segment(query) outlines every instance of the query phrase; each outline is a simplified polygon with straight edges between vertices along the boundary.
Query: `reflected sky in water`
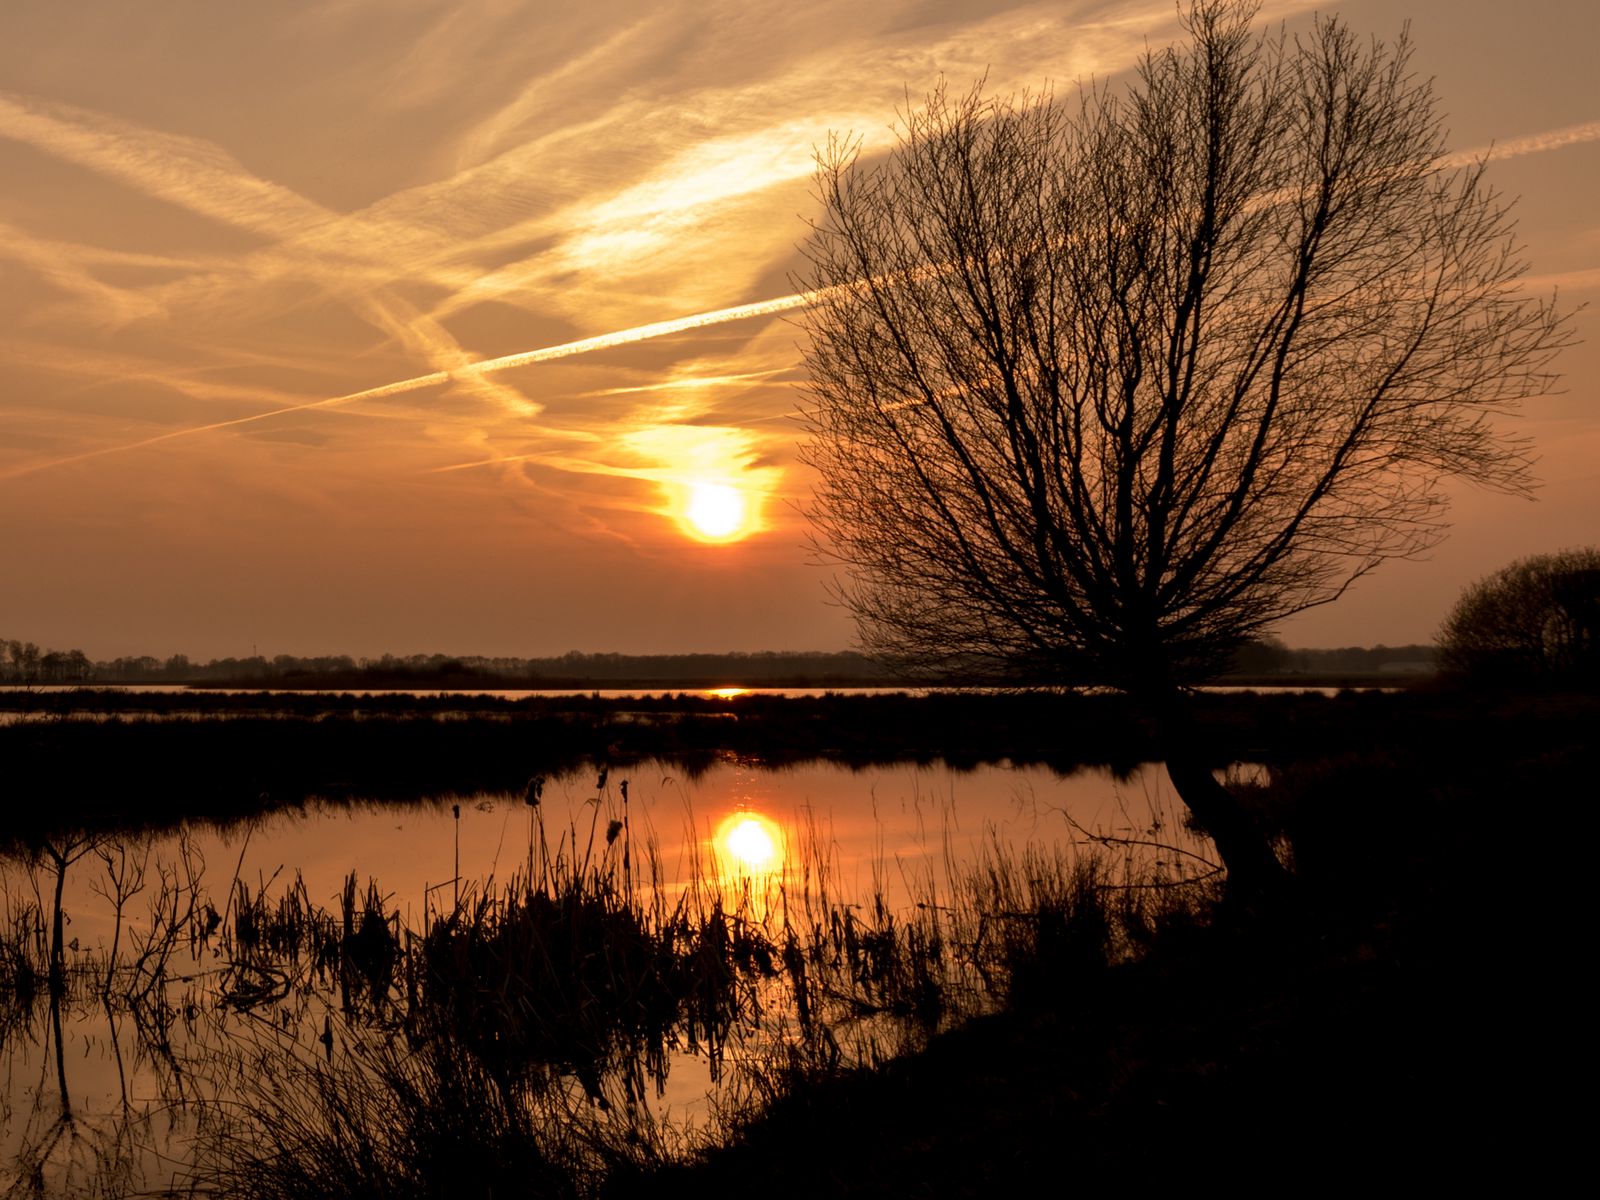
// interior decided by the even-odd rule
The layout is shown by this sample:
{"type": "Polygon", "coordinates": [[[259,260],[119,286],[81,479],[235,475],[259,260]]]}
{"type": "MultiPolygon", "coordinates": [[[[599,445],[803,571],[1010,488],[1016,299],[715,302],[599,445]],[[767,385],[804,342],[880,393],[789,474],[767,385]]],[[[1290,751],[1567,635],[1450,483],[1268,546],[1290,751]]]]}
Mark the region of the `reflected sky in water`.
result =
{"type": "MultiPolygon", "coordinates": [[[[254,891],[303,875],[312,900],[333,906],[349,873],[376,880],[407,926],[422,928],[424,904],[434,913],[453,904],[457,852],[463,890],[504,887],[527,872],[530,855],[573,855],[600,865],[628,850],[641,866],[654,856],[663,885],[672,893],[706,875],[740,873],[727,844],[730,818],[752,813],[766,823],[789,873],[824,868],[842,893],[866,897],[879,886],[906,903],[910,879],[943,871],[946,861],[971,861],[984,844],[1072,848],[1089,844],[1090,835],[1161,837],[1195,849],[1177,816],[1181,810],[1160,768],[1144,768],[1120,783],[1108,771],[1084,770],[1064,778],[1045,768],[996,766],[961,772],[945,766],[883,766],[857,770],[825,762],[775,770],[726,760],[692,780],[674,767],[646,763],[611,774],[601,788],[593,771],[548,780],[537,812],[519,796],[483,795],[451,801],[393,805],[316,805],[196,838],[214,886],[234,873],[254,891]],[[608,824],[626,818],[627,834],[606,845],[608,824]],[[545,850],[538,850],[541,817],[545,850]]],[[[88,928],[98,933],[92,912],[84,911],[88,928]]]]}
{"type": "MultiPolygon", "coordinates": [[[[220,909],[240,883],[253,895],[281,896],[301,877],[308,900],[337,914],[345,879],[354,871],[362,892],[371,878],[404,928],[419,932],[461,903],[517,885],[553,860],[621,874],[623,855],[636,888],[660,887],[669,907],[690,887],[719,888],[727,908],[761,920],[823,886],[833,902],[868,907],[881,895],[892,909],[951,901],[951,877],[998,849],[1066,856],[1100,850],[1127,869],[1164,854],[1173,875],[1205,872],[1208,848],[1185,829],[1163,769],[1145,766],[1121,781],[1097,769],[1062,777],[1043,767],[880,766],[860,771],[825,762],[775,770],[728,759],[691,779],[675,768],[649,763],[608,773],[586,771],[545,780],[535,807],[526,796],[498,794],[410,804],[310,805],[219,830],[195,831],[191,848],[204,862],[203,892],[220,909]]],[[[114,1026],[94,1001],[66,1013],[64,1069],[83,1138],[112,1127],[127,1095],[135,1111],[164,1109],[162,1072],[122,1016],[114,1026]]],[[[222,966],[214,950],[176,960],[174,1044],[180,1054],[192,1038],[232,1037],[286,1017],[314,1036],[331,997],[236,1013],[218,1006],[215,991],[222,966]]],[[[0,1172],[17,1168],[20,1148],[45,1136],[58,1105],[55,1057],[47,1026],[37,1022],[11,1033],[0,1052],[9,1115],[0,1149],[0,1172]]],[[[69,963],[103,958],[115,930],[103,863],[91,854],[70,867],[65,895],[69,963]]],[[[708,1082],[705,1062],[675,1064],[664,1103],[682,1114],[702,1104],[708,1082]]],[[[47,912],[53,874],[4,865],[4,899],[11,908],[42,897],[47,912]]],[[[146,920],[147,895],[130,902],[122,936],[146,920]]],[[[155,841],[154,861],[175,862],[179,846],[175,835],[155,841]]]]}

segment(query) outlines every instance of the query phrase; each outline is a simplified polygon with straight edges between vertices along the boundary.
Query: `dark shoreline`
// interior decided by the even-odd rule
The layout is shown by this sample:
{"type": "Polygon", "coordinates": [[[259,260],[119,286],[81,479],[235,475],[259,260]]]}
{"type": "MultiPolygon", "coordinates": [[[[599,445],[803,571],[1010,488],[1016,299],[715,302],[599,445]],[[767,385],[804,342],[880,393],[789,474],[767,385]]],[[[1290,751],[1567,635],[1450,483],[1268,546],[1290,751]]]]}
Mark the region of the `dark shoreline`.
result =
{"type": "Polygon", "coordinates": [[[1582,1111],[1555,1082],[1582,1059],[1587,1027],[1574,919],[1587,895],[1587,807],[1600,751],[1594,740],[1600,696],[1421,692],[1301,706],[1278,723],[1307,735],[1251,804],[1261,825],[1281,835],[1294,861],[1294,892],[1271,912],[1216,910],[1193,925],[1168,927],[1138,961],[1096,972],[1046,966],[1044,986],[1013,992],[1003,1010],[932,1039],[926,1049],[873,1070],[793,1077],[774,1103],[689,1162],[617,1175],[604,1195],[617,1198],[749,1194],[771,1197],[992,1196],[1036,1194],[1043,1179],[1075,1187],[1192,1188],[1205,1177],[1237,1179],[1246,1195],[1373,1185],[1378,1180],[1430,1190],[1550,1190],[1576,1169],[1582,1111]]]}
{"type": "MultiPolygon", "coordinates": [[[[586,677],[499,676],[474,673],[399,675],[357,672],[345,674],[286,675],[266,680],[256,677],[178,681],[178,685],[192,690],[261,691],[378,692],[476,691],[489,694],[512,691],[683,693],[716,689],[787,690],[846,690],[865,689],[913,692],[947,689],[1049,691],[1048,685],[1022,683],[1002,678],[964,677],[940,680],[902,679],[881,676],[801,675],[754,679],[731,675],[586,677]]],[[[1216,679],[1211,686],[1231,688],[1326,689],[1399,688],[1434,678],[1432,672],[1342,672],[1228,674],[1216,679]]],[[[94,684],[89,687],[117,686],[110,684],[94,684]]]]}
{"type": "MultiPolygon", "coordinates": [[[[1088,765],[1124,772],[1158,757],[1149,724],[1123,696],[1039,693],[826,695],[814,697],[668,695],[604,698],[582,693],[552,697],[181,692],[12,693],[0,702],[0,757],[8,766],[2,817],[13,840],[64,829],[162,827],[192,818],[227,822],[314,799],[404,801],[483,792],[522,793],[531,778],[595,766],[663,760],[690,774],[726,757],[775,767],[817,759],[851,765],[942,761],[958,769],[1001,761],[1043,765],[1065,773],[1088,765]]],[[[1516,695],[1417,689],[1394,692],[1204,694],[1196,699],[1196,716],[1215,767],[1244,760],[1281,768],[1345,753],[1482,755],[1487,728],[1499,744],[1583,744],[1600,721],[1600,700],[1592,695],[1516,695]]]]}
{"type": "MultiPolygon", "coordinates": [[[[1536,1075],[1571,1050],[1582,1024],[1569,925],[1583,880],[1582,798],[1593,786],[1600,695],[1414,690],[1392,692],[1202,695],[1196,714],[1217,765],[1247,759],[1274,767],[1271,784],[1249,794],[1256,818],[1292,849],[1297,893],[1278,913],[1203,910],[1166,924],[1136,963],[1084,966],[1071,941],[1047,942],[1000,1012],[933,1039],[927,1050],[873,1070],[776,1077],[773,1109],[748,1108],[726,1144],[680,1162],[620,1160],[599,1193],[611,1197],[760,1193],[771,1196],[1015,1195],[1062,1173],[1080,1183],[1187,1182],[1212,1159],[1279,1187],[1309,1178],[1532,1182],[1575,1138],[1536,1075]]],[[[773,766],[819,758],[849,764],[925,761],[1127,766],[1154,757],[1149,728],[1118,695],[972,694],[841,696],[478,697],[98,692],[23,694],[0,732],[8,783],[0,819],[13,849],[67,829],[139,829],[191,820],[227,822],[320,798],[403,802],[478,790],[519,793],[533,774],[662,758],[693,768],[729,756],[773,766]]]]}

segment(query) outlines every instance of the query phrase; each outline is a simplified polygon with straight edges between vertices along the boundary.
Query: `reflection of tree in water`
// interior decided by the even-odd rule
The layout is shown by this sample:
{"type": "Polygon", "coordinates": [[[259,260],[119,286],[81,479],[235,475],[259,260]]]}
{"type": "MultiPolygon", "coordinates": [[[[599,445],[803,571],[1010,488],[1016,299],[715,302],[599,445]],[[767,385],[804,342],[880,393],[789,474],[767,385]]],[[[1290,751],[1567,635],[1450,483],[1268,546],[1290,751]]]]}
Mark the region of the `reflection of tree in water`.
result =
{"type": "MultiPolygon", "coordinates": [[[[123,1055],[121,1026],[128,1016],[86,988],[72,985],[91,981],[87,972],[75,972],[44,994],[43,1011],[29,1010],[22,1024],[8,1029],[8,1045],[15,1035],[40,1047],[37,1083],[26,1091],[32,1103],[25,1115],[7,1110],[5,1124],[13,1139],[3,1195],[123,1195],[141,1185],[169,1132],[156,1118],[172,1104],[180,1079],[154,1069],[147,1032],[139,1034],[136,1071],[158,1084],[155,1096],[136,1098],[130,1091],[123,1055]],[[67,1042],[73,1023],[83,1027],[96,1016],[103,1016],[108,1048],[117,1068],[119,1100],[108,1109],[74,1102],[67,1065],[67,1042]]],[[[88,1052],[94,1037],[82,1033],[88,1052]]]]}
{"type": "Polygon", "coordinates": [[[8,1108],[26,1096],[29,1111],[6,1113],[12,1161],[4,1165],[5,1195],[120,1195],[140,1185],[156,1166],[174,1128],[172,1118],[192,1096],[171,1036],[182,1011],[174,999],[170,967],[186,943],[203,865],[185,837],[179,836],[173,862],[156,862],[144,921],[130,921],[129,902],[145,890],[151,857],[150,840],[76,835],[43,840],[0,868],[4,918],[0,933],[0,1044],[14,1073],[38,1051],[38,1083],[18,1089],[13,1079],[5,1098],[8,1108]],[[109,947],[93,949],[65,936],[72,919],[64,901],[68,873],[94,857],[105,869],[88,887],[112,904],[113,928],[109,947]],[[68,1040],[82,1043],[82,1053],[72,1046],[72,1062],[98,1054],[115,1068],[116,1096],[108,1106],[74,1094],[68,1040]]]}

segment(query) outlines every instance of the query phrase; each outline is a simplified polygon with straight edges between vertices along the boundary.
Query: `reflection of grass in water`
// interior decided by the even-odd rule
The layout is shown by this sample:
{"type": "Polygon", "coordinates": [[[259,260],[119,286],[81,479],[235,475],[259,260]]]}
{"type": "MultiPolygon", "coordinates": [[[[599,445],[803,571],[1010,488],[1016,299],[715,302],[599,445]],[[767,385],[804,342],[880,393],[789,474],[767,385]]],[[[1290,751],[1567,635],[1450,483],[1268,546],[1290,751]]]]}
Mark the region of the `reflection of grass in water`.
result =
{"type": "Polygon", "coordinates": [[[0,1046],[30,1024],[35,1002],[43,994],[48,972],[48,952],[45,941],[43,915],[38,904],[3,894],[4,910],[0,915],[0,1046]]]}
{"type": "MultiPolygon", "coordinates": [[[[674,1052],[736,1064],[717,1101],[719,1128],[738,1126],[803,1079],[879,1062],[924,1043],[931,1034],[1021,992],[1078,987],[1132,952],[1172,913],[1197,911],[1204,889],[1133,886],[1150,880],[1110,879],[1098,860],[1015,854],[994,843],[979,864],[958,873],[947,896],[928,888],[915,907],[895,911],[880,892],[859,906],[837,896],[815,837],[774,898],[730,891],[713,879],[667,894],[652,856],[624,875],[620,851],[547,856],[535,886],[520,878],[496,897],[474,887],[453,911],[438,914],[423,934],[386,939],[404,1009],[347,1004],[342,1036],[312,1050],[278,1031],[225,1050],[217,1075],[232,1080],[233,1100],[217,1110],[201,1165],[201,1188],[262,1196],[421,1195],[592,1194],[607,1177],[628,1175],[673,1157],[674,1136],[657,1122],[650,1095],[660,1096],[674,1052]]],[[[391,928],[372,887],[360,915],[347,889],[339,976],[351,979],[361,929],[391,928]]]]}
{"type": "Polygon", "coordinates": [[[602,868],[547,881],[532,891],[513,884],[500,898],[472,901],[428,929],[408,967],[417,981],[410,1026],[417,1036],[450,1038],[476,1055],[508,1093],[536,1084],[550,1070],[574,1073],[591,1097],[602,1102],[601,1076],[617,1073],[630,1099],[649,1077],[659,1090],[665,1076],[668,1050],[680,1044],[706,1051],[714,1062],[738,1010],[736,989],[742,941],[749,938],[748,925],[730,920],[720,907],[692,914],[685,900],[669,911],[658,897],[642,902],[625,892],[615,871],[602,868]]]}
{"type": "Polygon", "coordinates": [[[265,1034],[250,1048],[255,1060],[233,1088],[236,1106],[219,1107],[199,1170],[199,1194],[277,1198],[444,1196],[567,1196],[579,1194],[580,1161],[560,1140],[572,1124],[555,1120],[548,1106],[510,1102],[480,1057],[452,1038],[434,1038],[409,1051],[401,1042],[374,1037],[325,1063],[265,1034]]]}
{"type": "MultiPolygon", "coordinates": [[[[1076,866],[1070,858],[993,855],[936,892],[927,883],[914,906],[893,909],[838,894],[824,854],[810,850],[760,917],[732,896],[720,908],[724,932],[744,949],[731,957],[738,1013],[729,1033],[723,1118],[733,1125],[789,1092],[795,1080],[841,1071],[917,1041],[930,1022],[946,1028],[967,1012],[1011,999],[1047,1012],[1103,993],[1104,1029],[1124,1031],[1124,1046],[1157,1060],[1142,1025],[1173,1006],[1168,971],[1196,975],[1207,990],[1243,958],[1226,923],[1221,938],[1163,938],[1204,912],[1205,884],[1173,887],[1076,866]],[[1100,969],[1158,940],[1171,952],[1125,974],[1100,969]],[[1150,1011],[1127,1021],[1122,1004],[1131,996],[1150,1011]]],[[[523,1153],[533,1179],[542,1168],[563,1173],[545,1191],[582,1190],[668,1151],[643,1102],[630,1105],[615,1074],[597,1076],[610,1110],[589,1103],[570,1063],[528,1072],[547,1084],[508,1095],[473,1050],[421,1021],[428,986],[417,945],[406,938],[386,1007],[354,1005],[331,1056],[302,1034],[299,1050],[268,1035],[211,1068],[247,1105],[216,1108],[204,1118],[218,1134],[206,1166],[223,1192],[273,1194],[271,1174],[297,1155],[312,1163],[336,1155],[308,1192],[375,1195],[384,1179],[426,1195],[423,1173],[448,1160],[430,1146],[462,1137],[489,1162],[523,1153]],[[467,1129],[428,1097],[479,1105],[484,1114],[467,1129]],[[445,1070],[486,1078],[437,1080],[445,1070]]],[[[1547,714],[1507,744],[1527,748],[1504,762],[1474,758],[1441,767],[1425,745],[1405,757],[1390,746],[1333,770],[1321,763],[1260,811],[1292,836],[1297,870],[1320,925],[1342,919],[1332,945],[1354,965],[1376,960],[1384,972],[1393,946],[1415,941],[1436,958],[1434,922],[1454,925],[1468,898],[1481,900],[1481,832],[1506,794],[1580,794],[1590,772],[1591,707],[1553,744],[1547,714]],[[1351,796],[1368,800],[1367,819],[1351,819],[1351,796]],[[1551,743],[1568,758],[1549,758],[1551,743]]],[[[549,909],[578,928],[599,928],[592,906],[549,909]]],[[[1464,925],[1454,962],[1477,962],[1479,929],[1464,925]]],[[[817,1128],[830,1131],[851,1120],[828,1092],[817,1128]]],[[[1122,1123],[1146,1153],[1148,1116],[1142,1108],[1122,1123]]],[[[711,911],[710,900],[684,904],[682,918],[695,931],[711,911]]],[[[1249,976],[1223,993],[1222,1011],[1251,997],[1249,976]]],[[[1274,1038],[1280,996],[1271,992],[1260,1006],[1274,1038]]],[[[1102,1096],[1091,1089],[1078,1109],[1095,1125],[1102,1096]]],[[[1169,1033],[1187,1048],[1189,1016],[1181,1010],[1169,1033]]],[[[471,1194],[467,1175],[430,1183],[471,1194]]],[[[646,913],[655,902],[647,886],[628,903],[646,913]]],[[[496,1000],[515,1020],[517,996],[508,988],[496,1000]]],[[[1235,1042],[1223,1049],[1201,1063],[1231,1063],[1235,1042]]],[[[1317,1040],[1344,1019],[1330,1003],[1336,1021],[1317,1025],[1317,1040]]],[[[366,905],[355,905],[352,933],[362,930],[366,905]]],[[[1032,1047],[1014,1041],[1004,1052],[1032,1057],[1032,1047]]],[[[1445,1013],[1461,992],[1439,991],[1445,1013]]],[[[1348,1038],[1332,1043],[1340,1055],[1357,1046],[1348,1038]]],[[[1049,1095],[1084,1082],[1074,1075],[1049,1095]]],[[[610,871],[600,850],[597,875],[610,871]]]]}
{"type": "Polygon", "coordinates": [[[739,979],[751,970],[754,927],[713,905],[698,912],[687,895],[669,909],[658,885],[636,890],[619,854],[602,853],[591,860],[567,853],[546,864],[536,887],[517,879],[498,896],[469,894],[422,933],[383,941],[371,930],[388,928],[373,887],[357,922],[347,887],[339,976],[366,978],[370,996],[379,992],[373,961],[392,963],[396,989],[404,988],[404,1017],[383,1028],[384,1004],[347,1005],[343,1034],[318,1053],[275,1031],[222,1050],[223,1061],[210,1068],[219,1080],[236,1080],[204,1150],[201,1185],[224,1193],[266,1196],[572,1194],[619,1163],[656,1154],[645,1102],[648,1084],[663,1086],[672,1050],[700,1050],[716,1061],[740,1009],[739,979]]]}
{"type": "MultiPolygon", "coordinates": [[[[154,864],[148,877],[150,920],[122,923],[122,908],[145,878],[142,854],[100,856],[123,883],[100,890],[117,908],[123,960],[91,963],[70,974],[96,999],[134,1011],[140,1043],[164,1057],[173,1080],[198,1069],[209,1083],[173,1098],[203,1125],[202,1189],[272,1195],[413,1193],[429,1179],[462,1195],[512,1178],[485,1165],[505,1161],[555,1195],[673,1158],[685,1143],[685,1127],[663,1128],[656,1114],[674,1055],[700,1055],[719,1087],[713,1130],[737,1126],[802,1080],[881,1062],[1020,992],[1072,987],[1140,944],[1162,898],[1196,891],[1114,885],[1094,861],[1011,852],[994,841],[978,863],[959,868],[947,839],[944,875],[907,882],[915,904],[888,901],[881,867],[865,900],[841,893],[832,840],[812,823],[801,828],[779,873],[730,870],[714,843],[691,837],[687,883],[666,887],[651,838],[641,854],[624,819],[604,820],[599,797],[585,838],[571,821],[553,852],[546,842],[537,788],[530,788],[528,873],[497,893],[492,882],[451,881],[449,911],[426,910],[422,931],[406,929],[375,881],[361,891],[352,872],[333,911],[312,903],[304,882],[244,884],[236,867],[215,903],[204,893],[199,860],[154,864]],[[174,1053],[166,1034],[179,1017],[193,1025],[196,994],[172,1004],[167,965],[182,944],[212,963],[211,997],[228,1011],[199,1063],[174,1053]]],[[[7,995],[23,1000],[27,978],[48,972],[46,923],[34,905],[0,941],[7,995]]]]}

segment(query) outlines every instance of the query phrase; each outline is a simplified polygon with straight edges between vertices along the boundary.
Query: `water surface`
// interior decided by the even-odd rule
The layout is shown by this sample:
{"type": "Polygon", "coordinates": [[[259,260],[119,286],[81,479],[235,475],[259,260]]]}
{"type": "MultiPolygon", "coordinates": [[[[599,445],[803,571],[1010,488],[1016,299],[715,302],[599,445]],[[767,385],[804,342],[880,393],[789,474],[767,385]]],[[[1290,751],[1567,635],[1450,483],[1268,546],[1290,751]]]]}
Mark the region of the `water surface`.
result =
{"type": "MultiPolygon", "coordinates": [[[[774,770],[727,759],[691,778],[671,766],[648,763],[604,774],[584,771],[544,780],[536,795],[487,794],[413,803],[312,804],[219,828],[195,827],[146,841],[106,838],[68,867],[63,894],[68,964],[79,981],[62,1006],[14,1007],[0,1026],[5,1134],[0,1146],[0,1192],[36,1179],[58,1189],[83,1188],[108,1169],[132,1186],[166,1187],[184,1179],[190,1140],[203,1124],[204,1102],[228,1086],[207,1073],[217,1045],[269,1029],[316,1052],[318,1037],[333,1028],[341,1007],[330,986],[306,983],[250,1004],[228,1003],[225,988],[240,984],[220,937],[192,939],[212,911],[225,922],[237,896],[280,898],[292,891],[334,914],[352,873],[364,892],[371,880],[397,930],[419,935],[458,909],[560,863],[616,868],[627,854],[629,885],[674,897],[697,885],[725,889],[731,910],[754,894],[757,906],[784,905],[822,879],[838,902],[904,911],[952,903],[952,879],[987,855],[1032,852],[1068,858],[1094,850],[1140,872],[1155,864],[1172,879],[1211,871],[1209,847],[1184,829],[1163,770],[1149,765],[1120,780],[1100,769],[1062,776],[1042,767],[887,766],[856,770],[825,762],[774,770]],[[99,1002],[84,981],[104,974],[114,938],[124,959],[141,930],[153,928],[148,909],[165,872],[169,882],[192,880],[194,919],[168,973],[161,1029],[141,1029],[139,1016],[99,1002]],[[119,922],[112,877],[129,848],[148,855],[145,890],[125,901],[119,922]]],[[[14,927],[24,911],[51,912],[55,876],[49,863],[13,861],[0,866],[1,915],[14,927]]],[[[663,1110],[692,1116],[710,1084],[708,1065],[693,1053],[677,1054],[663,1110]]]]}

